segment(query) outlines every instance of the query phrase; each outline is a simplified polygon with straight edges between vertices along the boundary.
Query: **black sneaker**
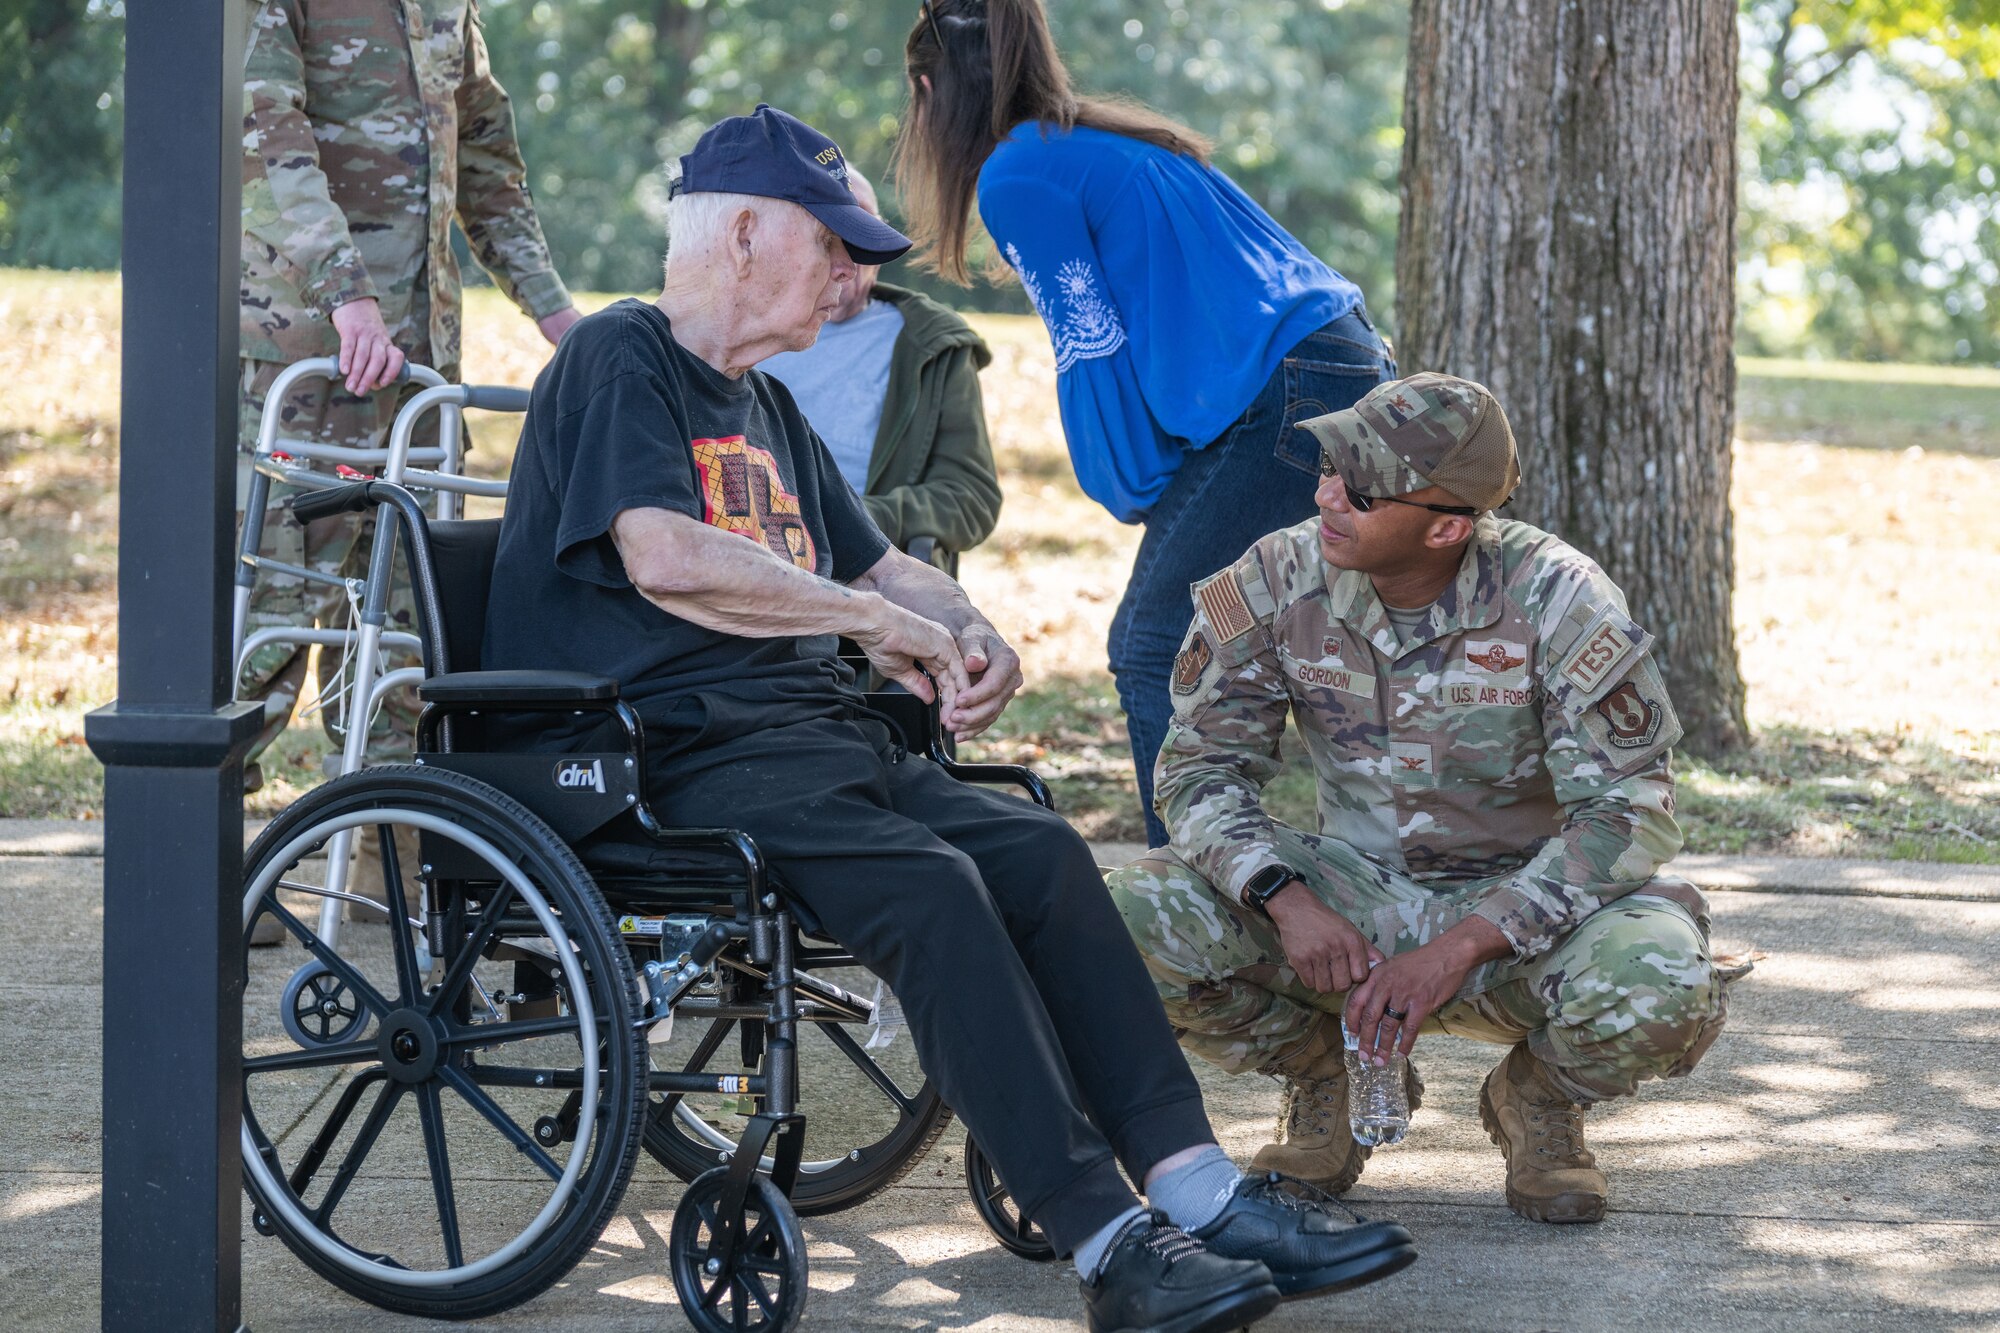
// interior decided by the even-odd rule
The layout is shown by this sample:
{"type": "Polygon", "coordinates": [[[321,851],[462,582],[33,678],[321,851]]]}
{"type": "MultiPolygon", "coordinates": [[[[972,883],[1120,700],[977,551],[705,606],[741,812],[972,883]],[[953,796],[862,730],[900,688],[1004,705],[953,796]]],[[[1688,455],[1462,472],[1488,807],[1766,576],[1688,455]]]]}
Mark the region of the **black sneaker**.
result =
{"type": "Polygon", "coordinates": [[[1080,1283],[1090,1333],[1218,1333],[1252,1323],[1279,1305],[1281,1296],[1264,1264],[1253,1259],[1228,1259],[1212,1253],[1155,1210],[1131,1221],[1112,1241],[1095,1282],[1080,1283]]]}
{"type": "Polygon", "coordinates": [[[1399,1224],[1366,1221],[1308,1183],[1273,1173],[1260,1178],[1247,1177],[1219,1216],[1191,1234],[1218,1256],[1257,1260],[1267,1267],[1284,1301],[1347,1290],[1388,1276],[1414,1263],[1418,1255],[1411,1234],[1399,1224]]]}

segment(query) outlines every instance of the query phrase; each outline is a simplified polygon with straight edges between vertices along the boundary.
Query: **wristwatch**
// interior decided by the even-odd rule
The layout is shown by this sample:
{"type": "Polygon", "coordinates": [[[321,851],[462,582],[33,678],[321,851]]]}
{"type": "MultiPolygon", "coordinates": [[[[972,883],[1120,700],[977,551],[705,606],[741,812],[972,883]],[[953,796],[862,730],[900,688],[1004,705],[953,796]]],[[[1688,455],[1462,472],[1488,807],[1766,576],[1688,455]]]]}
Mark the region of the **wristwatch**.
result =
{"type": "Polygon", "coordinates": [[[1244,904],[1268,916],[1268,901],[1287,885],[1299,877],[1290,867],[1276,863],[1257,872],[1243,885],[1241,896],[1244,904]]]}

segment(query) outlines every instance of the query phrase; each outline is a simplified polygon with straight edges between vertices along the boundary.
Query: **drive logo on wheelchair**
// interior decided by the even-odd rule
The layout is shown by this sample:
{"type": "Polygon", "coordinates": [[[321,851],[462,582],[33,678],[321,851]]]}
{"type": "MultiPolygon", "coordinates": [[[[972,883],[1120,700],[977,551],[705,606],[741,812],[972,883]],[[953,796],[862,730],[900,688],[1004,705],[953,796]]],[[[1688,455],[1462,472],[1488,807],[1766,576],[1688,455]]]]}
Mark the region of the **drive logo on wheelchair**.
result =
{"type": "Polygon", "coordinates": [[[559,762],[555,769],[553,777],[555,785],[560,789],[567,791],[589,790],[604,795],[607,790],[601,760],[593,760],[587,763],[576,760],[559,762]]]}

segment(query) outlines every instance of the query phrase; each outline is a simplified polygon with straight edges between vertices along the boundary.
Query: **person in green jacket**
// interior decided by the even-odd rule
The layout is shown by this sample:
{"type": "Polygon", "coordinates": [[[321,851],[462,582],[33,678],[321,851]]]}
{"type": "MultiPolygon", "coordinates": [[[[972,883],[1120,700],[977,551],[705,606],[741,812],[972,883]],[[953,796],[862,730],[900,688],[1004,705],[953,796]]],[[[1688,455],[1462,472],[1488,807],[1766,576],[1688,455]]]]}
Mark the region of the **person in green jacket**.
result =
{"type": "MultiPolygon", "coordinates": [[[[985,541],[997,523],[1002,498],[992,454],[977,373],[993,360],[985,343],[957,314],[921,294],[876,281],[877,267],[863,265],[812,349],[775,355],[757,367],[785,384],[882,531],[897,548],[920,554],[948,572],[956,572],[957,555],[985,541]]],[[[880,216],[873,187],[849,164],[849,182],[858,203],[880,216]]]]}

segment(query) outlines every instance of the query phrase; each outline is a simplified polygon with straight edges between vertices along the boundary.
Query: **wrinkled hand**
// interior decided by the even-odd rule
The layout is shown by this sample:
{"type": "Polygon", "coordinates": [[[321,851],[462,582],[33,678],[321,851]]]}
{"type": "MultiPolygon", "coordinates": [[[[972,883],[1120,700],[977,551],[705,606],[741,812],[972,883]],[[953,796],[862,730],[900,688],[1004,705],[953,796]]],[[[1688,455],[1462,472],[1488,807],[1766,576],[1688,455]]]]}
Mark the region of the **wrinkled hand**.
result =
{"type": "Polygon", "coordinates": [[[405,354],[393,344],[382,318],[378,301],[372,297],[340,304],[332,313],[332,322],[340,338],[338,364],[348,392],[357,396],[368,394],[393,382],[404,366],[405,354]]]}
{"type": "Polygon", "coordinates": [[[1358,1037],[1360,1055],[1365,1062],[1380,1066],[1398,1053],[1409,1055],[1424,1021],[1454,998],[1474,963],[1440,937],[1410,952],[1398,955],[1377,966],[1346,1001],[1347,1029],[1358,1037]],[[1389,1008],[1400,1012],[1401,1018],[1388,1015],[1389,1008]]]}
{"type": "Polygon", "coordinates": [[[1266,908],[1278,931],[1286,961],[1309,988],[1322,993],[1343,992],[1367,978],[1371,965],[1382,962],[1383,956],[1354,925],[1317,897],[1303,882],[1295,879],[1267,901],[1266,908]]]}
{"type": "Polygon", "coordinates": [[[975,737],[994,722],[1024,683],[1019,656],[992,625],[974,621],[961,632],[957,644],[970,684],[942,714],[942,723],[960,742],[975,737]]]}
{"type": "Polygon", "coordinates": [[[564,335],[581,317],[575,307],[571,306],[537,320],[538,329],[551,345],[558,345],[564,335]]]}
{"type": "Polygon", "coordinates": [[[928,703],[941,692],[940,707],[948,712],[970,683],[957,643],[943,626],[883,599],[879,620],[849,632],[874,668],[928,703]]]}

